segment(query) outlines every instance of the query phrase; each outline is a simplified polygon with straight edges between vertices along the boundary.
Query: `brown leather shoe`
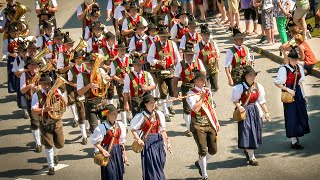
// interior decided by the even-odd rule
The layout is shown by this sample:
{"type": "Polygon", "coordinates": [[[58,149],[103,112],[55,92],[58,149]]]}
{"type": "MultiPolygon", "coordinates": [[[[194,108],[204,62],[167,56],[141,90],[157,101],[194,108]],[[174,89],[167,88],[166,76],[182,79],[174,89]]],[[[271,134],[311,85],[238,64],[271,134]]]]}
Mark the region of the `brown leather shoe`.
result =
{"type": "Polygon", "coordinates": [[[42,152],[42,146],[40,145],[36,145],[35,150],[35,152],[40,153],[42,152]]]}
{"type": "Polygon", "coordinates": [[[254,166],[259,166],[259,164],[257,160],[255,159],[251,159],[253,160],[249,160],[249,165],[254,166]]]}
{"type": "Polygon", "coordinates": [[[49,170],[47,174],[50,175],[55,175],[55,172],[53,167],[51,168],[49,168],[49,170]]]}
{"type": "Polygon", "coordinates": [[[168,110],[171,115],[175,115],[176,114],[174,109],[171,105],[169,108],[168,106],[168,110]]]}

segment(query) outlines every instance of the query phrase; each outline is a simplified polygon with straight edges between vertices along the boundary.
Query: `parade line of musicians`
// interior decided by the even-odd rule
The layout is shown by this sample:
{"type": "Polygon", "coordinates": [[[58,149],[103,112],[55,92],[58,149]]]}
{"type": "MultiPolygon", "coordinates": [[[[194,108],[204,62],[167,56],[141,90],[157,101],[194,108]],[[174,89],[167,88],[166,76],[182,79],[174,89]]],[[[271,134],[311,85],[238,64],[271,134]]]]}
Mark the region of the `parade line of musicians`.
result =
{"type": "MultiPolygon", "coordinates": [[[[127,132],[131,130],[137,147],[141,146],[142,178],[146,180],[166,179],[164,171],[167,152],[171,152],[171,142],[165,131],[173,115],[177,116],[172,105],[172,101],[183,100],[183,116],[186,126],[185,136],[193,137],[198,148],[195,164],[202,179],[208,179],[207,165],[211,158],[217,151],[217,141],[220,128],[219,119],[215,110],[214,93],[219,90],[218,83],[219,61],[223,60],[229,86],[233,86],[231,100],[235,106],[234,114],[238,115],[238,148],[242,149],[247,162],[251,167],[259,165],[254,153],[262,142],[262,125],[263,117],[270,122],[270,117],[266,102],[264,87],[254,79],[260,73],[253,68],[253,59],[247,46],[243,45],[245,34],[234,28],[232,37],[234,45],[226,51],[226,59],[221,59],[219,48],[207,23],[198,24],[195,18],[183,9],[179,1],[153,0],[141,0],[138,4],[133,1],[109,0],[107,11],[107,19],[113,22],[115,33],[110,32],[100,21],[101,13],[99,5],[90,0],[86,0],[78,6],[77,17],[82,23],[82,39],[78,45],[70,38],[70,34],[57,27],[55,17],[58,7],[56,0],[36,0],[35,10],[40,23],[36,28],[36,35],[31,39],[25,15],[29,11],[25,6],[12,0],[6,0],[1,18],[0,30],[3,34],[3,52],[7,62],[8,84],[8,93],[17,93],[17,104],[24,112],[24,119],[30,119],[32,133],[35,144],[35,151],[39,153],[44,151],[48,162],[48,175],[55,175],[54,167],[59,163],[58,153],[64,145],[63,124],[61,118],[67,107],[71,110],[73,117],[72,126],[81,128],[82,144],[86,145],[90,136],[95,150],[95,156],[99,154],[110,159],[108,164],[101,167],[101,178],[105,180],[117,180],[122,179],[128,160],[125,147],[127,132]],[[114,102],[116,90],[118,99],[114,102]],[[118,113],[122,119],[117,122],[118,113]],[[180,80],[182,86],[178,86],[180,80]]],[[[299,138],[310,132],[306,107],[307,101],[303,86],[305,75],[303,67],[296,61],[300,58],[295,47],[288,49],[286,63],[280,67],[274,83],[290,101],[283,102],[286,135],[291,141],[291,148],[299,150],[303,149],[299,138]]]]}

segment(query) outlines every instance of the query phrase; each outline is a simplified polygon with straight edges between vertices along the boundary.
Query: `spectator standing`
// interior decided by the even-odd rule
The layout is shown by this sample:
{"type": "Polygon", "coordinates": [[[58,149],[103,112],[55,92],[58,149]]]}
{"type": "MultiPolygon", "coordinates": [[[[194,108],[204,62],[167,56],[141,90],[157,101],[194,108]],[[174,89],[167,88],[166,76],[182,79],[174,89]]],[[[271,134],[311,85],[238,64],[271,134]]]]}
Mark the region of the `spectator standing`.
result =
{"type": "Polygon", "coordinates": [[[306,15],[310,9],[309,0],[296,0],[296,9],[294,13],[293,20],[296,25],[301,29],[302,29],[304,38],[306,39],[307,29],[307,25],[305,19],[306,15]]]}
{"type": "Polygon", "coordinates": [[[245,31],[247,35],[250,35],[257,34],[257,23],[258,23],[257,19],[257,15],[255,9],[255,7],[253,7],[253,1],[251,0],[242,0],[241,3],[241,8],[244,9],[244,13],[246,29],[245,31]],[[250,19],[252,19],[254,27],[253,32],[250,32],[250,19]]]}
{"type": "Polygon", "coordinates": [[[268,41],[266,45],[272,45],[275,43],[274,38],[274,33],[273,16],[273,5],[272,0],[263,0],[261,1],[256,3],[258,6],[262,6],[262,27],[265,32],[266,37],[267,35],[268,41]]]}
{"type": "Polygon", "coordinates": [[[240,0],[228,0],[229,11],[230,15],[230,26],[231,28],[235,28],[238,29],[239,27],[240,18],[239,11],[239,4],[240,0]]]}
{"type": "Polygon", "coordinates": [[[276,19],[277,27],[279,35],[281,40],[281,44],[285,44],[288,40],[286,30],[287,15],[289,17],[291,17],[290,10],[290,0],[274,0],[274,15],[276,19]]]}

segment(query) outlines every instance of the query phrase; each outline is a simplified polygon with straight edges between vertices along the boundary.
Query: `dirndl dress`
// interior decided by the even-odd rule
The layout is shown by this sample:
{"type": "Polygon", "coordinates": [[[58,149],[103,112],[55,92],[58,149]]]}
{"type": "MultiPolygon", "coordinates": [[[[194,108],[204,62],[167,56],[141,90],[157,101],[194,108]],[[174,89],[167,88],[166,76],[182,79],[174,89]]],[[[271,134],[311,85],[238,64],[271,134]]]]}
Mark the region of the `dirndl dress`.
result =
{"type": "MultiPolygon", "coordinates": [[[[110,153],[111,156],[110,156],[108,165],[106,166],[101,166],[101,180],[123,180],[124,168],[124,164],[122,154],[121,145],[119,144],[115,144],[117,145],[113,145],[113,147],[110,153]]],[[[105,145],[104,147],[107,151],[108,146],[109,145],[105,145]]]]}
{"type": "Polygon", "coordinates": [[[143,180],[164,180],[166,179],[164,171],[164,168],[166,160],[166,153],[164,147],[164,143],[163,138],[161,133],[150,133],[147,137],[143,150],[141,153],[141,158],[142,162],[143,180]]]}

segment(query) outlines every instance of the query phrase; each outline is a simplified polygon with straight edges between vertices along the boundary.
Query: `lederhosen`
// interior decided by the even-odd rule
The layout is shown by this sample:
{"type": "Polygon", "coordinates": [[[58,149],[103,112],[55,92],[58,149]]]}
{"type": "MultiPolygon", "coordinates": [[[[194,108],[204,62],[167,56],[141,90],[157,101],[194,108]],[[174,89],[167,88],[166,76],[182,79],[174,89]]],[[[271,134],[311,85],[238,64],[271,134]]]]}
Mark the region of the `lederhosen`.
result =
{"type": "Polygon", "coordinates": [[[202,41],[198,43],[199,49],[199,54],[198,58],[201,59],[205,67],[206,71],[206,75],[209,77],[206,79],[210,81],[211,88],[215,93],[218,89],[218,69],[215,69],[215,60],[217,55],[216,50],[213,43],[209,42],[209,47],[205,45],[204,46],[202,41]],[[215,58],[213,62],[211,58],[215,58]],[[208,54],[210,53],[215,53],[213,54],[208,54]],[[210,60],[211,62],[208,61],[210,60]]]}
{"type": "MultiPolygon", "coordinates": [[[[89,122],[90,126],[90,131],[93,135],[94,130],[98,125],[98,116],[100,120],[101,118],[102,120],[101,113],[95,112],[91,110],[96,106],[96,105],[101,103],[102,99],[102,98],[95,96],[92,92],[90,88],[85,94],[86,99],[85,104],[85,110],[86,118],[89,122]]],[[[91,73],[85,72],[80,73],[82,74],[84,87],[90,83],[90,79],[91,73]]]]}
{"type": "MultiPolygon", "coordinates": [[[[62,126],[62,121],[61,119],[57,120],[52,119],[47,112],[44,112],[42,116],[41,113],[38,118],[39,118],[40,122],[40,128],[44,145],[46,149],[50,149],[54,147],[53,146],[57,148],[57,149],[61,149],[64,145],[64,136],[62,126]]],[[[45,106],[47,95],[40,90],[36,92],[38,96],[39,106],[39,108],[43,108],[45,106]]],[[[56,94],[58,93],[58,89],[55,93],[56,94]]]]}
{"type": "MultiPolygon", "coordinates": [[[[207,153],[211,154],[209,155],[214,155],[217,151],[217,133],[215,129],[212,126],[209,121],[209,118],[205,111],[204,111],[202,107],[198,112],[191,111],[191,121],[190,130],[192,133],[196,143],[198,147],[198,154],[201,156],[206,156],[207,153]]],[[[205,106],[210,110],[214,109],[211,106],[213,101],[208,92],[206,96],[204,102],[205,106]]],[[[198,92],[194,87],[190,90],[194,92],[194,93],[198,93],[198,92]]],[[[214,116],[212,115],[213,120],[216,125],[216,120],[214,116]]]]}
{"type": "Polygon", "coordinates": [[[156,42],[155,43],[156,50],[155,53],[155,59],[157,59],[161,62],[164,58],[164,52],[171,53],[171,55],[170,55],[165,58],[166,62],[166,69],[161,66],[157,64],[154,66],[156,69],[157,85],[158,83],[160,94],[160,99],[166,99],[167,97],[167,92],[169,92],[169,94],[172,98],[174,96],[172,78],[173,80],[174,64],[175,63],[174,56],[174,52],[173,45],[171,40],[167,40],[166,46],[162,47],[160,41],[156,42]],[[164,82],[167,86],[167,89],[163,84],[164,82]]]}
{"type": "MultiPolygon", "coordinates": [[[[84,16],[82,20],[82,38],[84,38],[85,32],[85,28],[86,26],[90,26],[91,24],[91,20],[86,18],[86,16],[84,16]]],[[[85,3],[83,3],[81,4],[82,12],[83,10],[84,12],[87,7],[85,3]]]]}
{"type": "Polygon", "coordinates": [[[141,71],[142,75],[142,76],[140,79],[138,75],[138,78],[132,71],[127,75],[129,75],[130,81],[130,89],[131,107],[132,115],[133,117],[141,111],[140,106],[141,101],[142,103],[142,97],[144,94],[143,90],[141,89],[141,85],[149,85],[149,81],[148,76],[149,74],[145,71],[141,71]]]}
{"type": "MultiPolygon", "coordinates": [[[[30,118],[31,125],[31,129],[34,130],[40,129],[39,128],[40,125],[38,117],[33,115],[31,111],[31,106],[32,98],[33,94],[30,94],[30,89],[29,91],[25,93],[27,108],[28,113],[30,118]]],[[[26,86],[30,84],[31,84],[32,80],[34,77],[34,75],[32,75],[28,72],[25,72],[25,74],[26,86]]]]}
{"type": "Polygon", "coordinates": [[[242,46],[241,51],[236,48],[234,46],[229,49],[232,51],[233,55],[232,64],[231,62],[232,67],[231,74],[232,80],[233,78],[234,85],[241,83],[243,74],[244,72],[244,67],[247,63],[246,61],[248,55],[249,57],[249,52],[247,47],[246,46],[242,46]]]}
{"type": "MultiPolygon", "coordinates": [[[[185,60],[181,61],[180,62],[182,69],[180,76],[182,83],[181,88],[182,96],[185,96],[190,90],[190,89],[194,87],[194,70],[200,70],[200,66],[199,59],[198,59],[194,61],[196,62],[192,62],[191,67],[188,63],[187,64],[185,60]]],[[[186,98],[184,98],[183,101],[183,108],[184,114],[190,114],[191,109],[190,108],[186,100],[186,98]]]]}
{"type": "MultiPolygon", "coordinates": [[[[13,63],[16,57],[8,56],[7,59],[7,71],[8,93],[15,93],[18,85],[16,83],[16,78],[17,78],[13,72],[12,73],[13,63]]],[[[9,36],[9,38],[5,40],[9,41],[8,42],[8,51],[9,53],[13,53],[15,52],[19,42],[9,36]]]]}
{"type": "MultiPolygon", "coordinates": [[[[131,64],[132,63],[130,58],[126,56],[122,59],[122,63],[118,58],[113,61],[113,64],[115,68],[116,73],[115,75],[120,78],[123,79],[124,79],[125,75],[126,74],[130,72],[130,69],[129,64],[131,64]]],[[[119,100],[120,110],[120,111],[124,111],[124,103],[123,90],[124,84],[116,83],[116,88],[119,100]]]]}
{"type": "MultiPolygon", "coordinates": [[[[181,39],[184,35],[188,34],[189,30],[188,31],[188,27],[183,26],[181,23],[177,23],[179,24],[176,24],[177,30],[177,34],[176,38],[181,40],[181,39]],[[179,26],[181,25],[182,27],[179,26]]],[[[176,43],[178,48],[180,47],[180,42],[178,42],[176,43]]]]}
{"type": "Polygon", "coordinates": [[[112,138],[115,137],[113,143],[112,149],[110,153],[111,157],[109,162],[107,166],[101,166],[101,180],[121,180],[123,179],[123,175],[125,171],[124,168],[124,164],[122,154],[122,148],[120,144],[121,128],[116,123],[111,127],[110,126],[109,130],[103,122],[104,127],[106,130],[106,134],[103,139],[101,145],[106,151],[108,148],[112,138]],[[115,133],[115,125],[117,125],[117,130],[115,133]]]}
{"type": "MultiPolygon", "coordinates": [[[[78,120],[79,124],[84,124],[84,120],[86,119],[85,112],[84,103],[84,99],[83,101],[79,99],[80,96],[78,95],[77,90],[77,89],[71,86],[70,87],[66,89],[69,89],[68,96],[68,100],[69,104],[73,104],[75,101],[77,109],[78,116],[79,114],[79,118],[78,120]]],[[[85,68],[86,69],[84,65],[82,65],[81,70],[80,72],[74,65],[69,71],[72,73],[73,78],[72,79],[73,83],[77,83],[77,75],[82,72],[85,72],[85,68]]]]}

